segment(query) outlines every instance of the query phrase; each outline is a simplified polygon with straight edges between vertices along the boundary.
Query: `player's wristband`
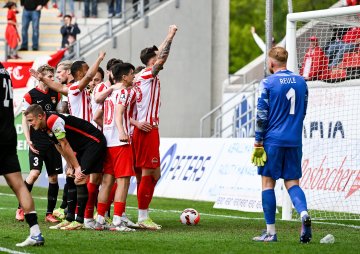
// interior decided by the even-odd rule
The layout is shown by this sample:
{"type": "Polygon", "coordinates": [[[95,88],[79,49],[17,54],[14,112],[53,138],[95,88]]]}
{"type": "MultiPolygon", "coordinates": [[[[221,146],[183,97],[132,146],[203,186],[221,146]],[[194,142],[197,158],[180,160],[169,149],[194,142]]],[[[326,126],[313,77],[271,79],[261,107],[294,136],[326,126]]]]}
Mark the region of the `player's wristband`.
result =
{"type": "Polygon", "coordinates": [[[259,147],[263,147],[263,144],[257,143],[255,143],[254,146],[255,148],[259,147]]]}

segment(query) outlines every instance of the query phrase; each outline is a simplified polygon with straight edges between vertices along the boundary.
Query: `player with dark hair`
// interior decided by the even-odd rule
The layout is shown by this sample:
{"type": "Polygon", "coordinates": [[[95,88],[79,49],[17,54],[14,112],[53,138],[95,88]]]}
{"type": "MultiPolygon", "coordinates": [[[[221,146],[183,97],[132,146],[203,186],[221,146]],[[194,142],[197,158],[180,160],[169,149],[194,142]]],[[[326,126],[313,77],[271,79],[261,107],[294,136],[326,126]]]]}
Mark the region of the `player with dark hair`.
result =
{"type": "Polygon", "coordinates": [[[25,215],[25,219],[30,228],[30,235],[24,242],[16,244],[16,246],[21,247],[36,245],[44,245],[45,240],[41,233],[37,220],[37,215],[35,209],[34,202],[22,178],[20,166],[17,154],[17,136],[14,124],[13,94],[12,83],[9,74],[0,62],[0,78],[2,83],[0,86],[0,162],[0,175],[3,175],[8,185],[12,189],[21,205],[24,210],[25,215]]]}
{"type": "Polygon", "coordinates": [[[104,102],[103,132],[107,140],[107,152],[104,165],[102,186],[98,196],[98,214],[95,227],[96,230],[101,230],[105,228],[105,214],[108,208],[108,199],[115,180],[117,184],[114,201],[114,214],[110,230],[127,232],[135,230],[129,228],[127,221],[122,221],[122,216],[125,211],[127,194],[130,183],[130,177],[135,175],[133,164],[133,158],[129,135],[130,127],[130,104],[129,87],[132,87],[134,76],[134,66],[128,63],[114,65],[111,70],[114,82],[112,93],[108,96],[104,102]]]}
{"type": "Polygon", "coordinates": [[[141,168],[141,180],[138,187],[138,223],[140,227],[154,230],[161,229],[161,226],[152,221],[148,213],[148,209],[154,192],[155,186],[161,174],[160,169],[160,159],[159,150],[160,140],[158,127],[159,123],[160,93],[160,83],[158,74],[163,67],[169,55],[172,42],[177,30],[176,25],[171,25],[168,30],[168,34],[159,49],[155,46],[143,49],[140,54],[141,62],[147,66],[139,73],[135,83],[137,112],[137,117],[136,121],[132,120],[132,122],[135,126],[133,137],[134,148],[136,159],[136,167],[141,168]]]}
{"type": "MultiPolygon", "coordinates": [[[[38,75],[38,73],[33,70],[31,70],[32,75],[39,80],[47,84],[51,88],[63,94],[68,96],[69,110],[70,114],[84,120],[91,122],[92,121],[91,102],[90,94],[86,87],[96,74],[100,64],[103,60],[105,56],[105,52],[100,52],[98,57],[94,64],[90,68],[84,61],[77,61],[73,63],[70,70],[75,82],[66,86],[42,76],[38,75]]],[[[90,175],[90,179],[87,185],[88,189],[88,203],[86,207],[85,218],[88,219],[92,219],[97,195],[102,175],[103,174],[95,172],[90,175]]],[[[67,182],[68,193],[72,192],[76,192],[76,187],[71,177],[67,177],[67,182]]]]}
{"type": "Polygon", "coordinates": [[[308,89],[304,78],[289,71],[286,67],[288,53],[283,47],[273,47],[268,54],[268,65],[269,71],[274,74],[262,80],[259,86],[259,94],[257,109],[254,152],[253,150],[252,161],[258,168],[258,174],[262,176],[262,202],[265,220],[267,225],[267,229],[262,235],[253,238],[254,241],[269,242],[273,242],[277,241],[277,236],[275,228],[276,199],[274,189],[277,179],[283,178],[290,197],[295,208],[300,215],[302,220],[302,228],[300,238],[300,243],[309,243],[312,237],[310,216],[308,215],[306,198],[303,191],[299,186],[299,180],[302,175],[301,163],[302,153],[302,137],[303,121],[306,114],[308,95],[308,89]]]}
{"type": "Polygon", "coordinates": [[[66,220],[59,224],[49,228],[54,229],[74,230],[83,228],[85,208],[86,208],[88,199],[87,179],[87,175],[96,173],[101,175],[106,149],[106,140],[103,134],[89,122],[79,118],[69,115],[65,115],[57,113],[45,113],[39,105],[31,105],[24,113],[29,124],[36,130],[44,131],[59,149],[61,153],[73,170],[73,172],[66,172],[72,176],[67,178],[68,188],[68,211],[66,216],[66,220]],[[76,203],[78,206],[78,210],[76,220],[75,215],[76,203]],[[71,184],[75,184],[75,189],[74,191],[71,184]],[[69,181],[70,177],[73,182],[69,181]]]}
{"type": "MultiPolygon", "coordinates": [[[[45,221],[54,223],[59,222],[53,215],[53,211],[56,205],[59,188],[58,181],[58,174],[62,174],[62,163],[61,156],[54,146],[49,141],[46,134],[40,131],[37,131],[28,126],[24,115],[22,118],[22,124],[24,135],[29,146],[29,156],[30,172],[24,182],[30,193],[35,182],[41,174],[43,163],[45,163],[49,181],[48,194],[48,204],[46,214],[45,221]]],[[[61,94],[49,89],[42,81],[37,86],[24,95],[22,107],[23,113],[31,104],[38,104],[47,112],[56,111],[56,108],[61,99],[61,94]]],[[[38,72],[50,79],[54,81],[54,69],[46,64],[38,67],[38,72]]],[[[20,203],[16,213],[16,219],[20,221],[24,221],[24,214],[20,203]]]]}

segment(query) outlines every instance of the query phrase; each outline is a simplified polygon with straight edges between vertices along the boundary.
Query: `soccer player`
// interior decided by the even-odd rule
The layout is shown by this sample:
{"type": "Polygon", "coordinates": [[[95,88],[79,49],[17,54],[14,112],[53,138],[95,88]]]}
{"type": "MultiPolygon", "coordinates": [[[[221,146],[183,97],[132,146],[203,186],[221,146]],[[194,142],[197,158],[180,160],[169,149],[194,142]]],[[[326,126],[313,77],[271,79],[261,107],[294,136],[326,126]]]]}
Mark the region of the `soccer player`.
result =
{"type": "Polygon", "coordinates": [[[303,191],[299,186],[299,180],[302,175],[301,165],[302,151],[302,137],[303,121],[306,115],[308,92],[307,85],[304,78],[287,70],[286,65],[288,54],[284,48],[280,47],[273,47],[268,54],[268,61],[269,71],[274,74],[262,80],[259,87],[260,94],[258,100],[254,151],[252,157],[252,161],[258,168],[258,174],[262,176],[262,203],[267,229],[262,235],[253,238],[254,241],[269,242],[277,241],[277,236],[275,228],[275,222],[276,202],[274,190],[277,179],[283,178],[290,197],[295,208],[300,215],[302,220],[302,226],[300,238],[300,243],[309,243],[312,237],[311,226],[311,220],[307,211],[307,202],[303,191]]]}
{"type": "Polygon", "coordinates": [[[148,210],[154,191],[155,186],[160,176],[160,160],[159,149],[160,141],[158,128],[159,122],[160,94],[160,83],[158,74],[163,67],[169,55],[172,42],[177,30],[176,25],[171,25],[168,30],[168,34],[159,49],[155,46],[148,48],[142,49],[140,56],[141,62],[147,66],[141,71],[135,83],[137,112],[137,122],[134,130],[133,139],[136,159],[136,167],[141,168],[142,177],[138,189],[138,225],[143,228],[156,230],[161,229],[161,226],[152,221],[148,214],[148,210]]]}
{"type": "Polygon", "coordinates": [[[45,113],[39,105],[31,105],[24,113],[29,124],[36,130],[41,130],[47,133],[50,139],[58,146],[61,153],[68,163],[74,170],[72,173],[73,177],[67,177],[68,191],[68,211],[65,220],[59,224],[49,228],[54,229],[74,230],[83,228],[85,208],[88,200],[87,175],[95,173],[99,175],[102,171],[106,148],[106,140],[103,134],[89,122],[79,118],[69,115],[65,115],[57,113],[45,113]],[[76,220],[75,219],[75,213],[76,203],[78,206],[78,210],[76,220]]]}
{"type": "Polygon", "coordinates": [[[8,185],[12,189],[23,208],[25,213],[25,219],[30,228],[30,235],[24,242],[16,244],[16,246],[21,247],[36,245],[44,245],[45,240],[41,233],[37,220],[37,215],[35,209],[34,202],[31,195],[22,179],[21,171],[16,149],[17,143],[17,136],[14,124],[13,95],[12,85],[9,73],[6,70],[0,62],[0,78],[2,83],[0,86],[0,162],[0,175],[3,175],[8,185]]]}
{"type": "Polygon", "coordinates": [[[102,186],[98,198],[98,211],[97,222],[94,228],[97,230],[103,230],[105,227],[105,216],[109,195],[115,180],[117,184],[114,201],[114,214],[110,230],[127,232],[135,230],[128,227],[127,222],[120,220],[125,210],[127,193],[130,183],[130,177],[135,175],[133,164],[133,158],[129,135],[130,125],[130,106],[129,87],[132,87],[134,76],[134,66],[128,63],[123,63],[114,65],[111,70],[115,84],[112,87],[111,93],[104,102],[104,115],[103,132],[107,140],[107,152],[104,166],[102,186]]]}
{"type": "MultiPolygon", "coordinates": [[[[84,61],[75,61],[71,66],[70,70],[75,82],[68,86],[64,86],[43,76],[39,75],[33,70],[31,70],[32,75],[37,79],[47,84],[51,88],[67,96],[68,96],[69,110],[70,114],[87,121],[91,122],[92,118],[91,106],[90,102],[91,100],[89,91],[86,88],[96,74],[100,64],[103,60],[105,56],[105,52],[100,51],[98,58],[90,68],[84,61]]],[[[89,182],[87,183],[89,199],[86,208],[85,219],[92,219],[97,195],[102,176],[102,173],[91,173],[89,182]]],[[[68,180],[67,183],[68,192],[72,191],[76,191],[75,187],[72,183],[72,190],[69,189],[68,180]]],[[[69,182],[73,182],[70,178],[69,182]]]]}
{"type": "Polygon", "coordinates": [[[74,82],[74,78],[71,73],[71,71],[72,61],[68,60],[66,60],[61,62],[57,65],[55,77],[61,84],[66,85],[74,82]]]}
{"type": "MultiPolygon", "coordinates": [[[[44,161],[45,163],[49,181],[48,194],[48,202],[45,221],[54,223],[59,222],[53,215],[53,211],[56,205],[59,188],[58,181],[58,174],[62,174],[62,162],[60,154],[49,140],[46,134],[40,131],[36,131],[32,128],[29,127],[23,114],[22,121],[22,125],[25,137],[29,147],[29,154],[30,172],[25,181],[24,181],[30,193],[31,192],[34,184],[40,175],[44,161]]],[[[22,107],[23,113],[31,104],[38,104],[47,112],[56,111],[56,108],[61,99],[61,94],[49,89],[42,81],[37,86],[24,95],[22,107]]],[[[54,69],[46,64],[39,67],[37,71],[48,78],[54,80],[54,69]]],[[[20,204],[16,214],[16,219],[20,221],[24,221],[24,214],[20,204]]]]}

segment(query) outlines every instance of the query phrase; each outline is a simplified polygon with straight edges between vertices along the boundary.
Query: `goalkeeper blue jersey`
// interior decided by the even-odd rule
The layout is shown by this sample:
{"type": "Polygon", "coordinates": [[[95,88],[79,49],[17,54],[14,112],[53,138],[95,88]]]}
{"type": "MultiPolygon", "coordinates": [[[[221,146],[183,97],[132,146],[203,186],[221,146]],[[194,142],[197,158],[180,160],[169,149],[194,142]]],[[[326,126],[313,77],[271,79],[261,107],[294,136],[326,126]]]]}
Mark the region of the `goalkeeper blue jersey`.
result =
{"type": "Polygon", "coordinates": [[[308,95],[308,90],[307,85],[303,77],[295,74],[288,70],[282,70],[262,80],[259,86],[259,96],[258,100],[256,122],[255,139],[257,143],[263,142],[264,144],[285,147],[297,147],[302,145],[302,137],[303,121],[306,114],[308,95]]]}

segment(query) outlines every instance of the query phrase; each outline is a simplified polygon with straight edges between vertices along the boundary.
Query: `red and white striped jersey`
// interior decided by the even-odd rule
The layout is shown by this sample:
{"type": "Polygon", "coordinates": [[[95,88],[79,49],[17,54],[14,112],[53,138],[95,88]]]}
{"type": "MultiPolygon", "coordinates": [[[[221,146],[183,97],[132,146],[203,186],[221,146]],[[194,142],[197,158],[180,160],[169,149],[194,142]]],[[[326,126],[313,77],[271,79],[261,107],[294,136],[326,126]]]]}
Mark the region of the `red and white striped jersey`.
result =
{"type": "Polygon", "coordinates": [[[136,80],[135,84],[136,94],[137,116],[138,121],[142,122],[146,121],[152,125],[158,125],[159,123],[160,96],[160,81],[158,76],[153,77],[152,72],[152,67],[146,68],[141,71],[136,80]]]}
{"type": "Polygon", "coordinates": [[[89,122],[91,122],[92,118],[91,102],[90,95],[89,91],[85,89],[81,91],[79,89],[79,83],[78,81],[74,83],[69,85],[68,94],[69,111],[71,115],[80,118],[89,122]]]}
{"type": "Polygon", "coordinates": [[[116,113],[117,115],[116,108],[116,104],[124,105],[125,109],[123,116],[123,127],[126,134],[129,135],[130,125],[130,100],[129,93],[128,89],[119,89],[114,91],[105,99],[104,104],[103,128],[103,133],[106,138],[107,142],[107,147],[111,147],[125,145],[129,143],[119,141],[119,133],[116,125],[115,118],[116,113]]]}
{"type": "MultiPolygon", "coordinates": [[[[130,118],[135,119],[137,119],[137,114],[136,97],[136,89],[134,87],[130,87],[132,88],[129,88],[129,103],[130,101],[129,110],[129,114],[130,118]]],[[[134,126],[130,124],[130,128],[129,135],[132,136],[134,130],[134,126]]]]}
{"type": "MultiPolygon", "coordinates": [[[[94,119],[94,115],[99,107],[103,105],[95,102],[95,98],[96,94],[108,88],[107,83],[108,82],[102,82],[98,84],[94,87],[94,88],[93,92],[91,96],[91,101],[92,119],[93,119],[94,119]]],[[[91,123],[96,127],[99,129],[101,129],[101,127],[99,126],[92,120],[91,123]]]]}

